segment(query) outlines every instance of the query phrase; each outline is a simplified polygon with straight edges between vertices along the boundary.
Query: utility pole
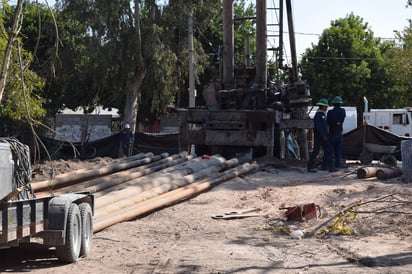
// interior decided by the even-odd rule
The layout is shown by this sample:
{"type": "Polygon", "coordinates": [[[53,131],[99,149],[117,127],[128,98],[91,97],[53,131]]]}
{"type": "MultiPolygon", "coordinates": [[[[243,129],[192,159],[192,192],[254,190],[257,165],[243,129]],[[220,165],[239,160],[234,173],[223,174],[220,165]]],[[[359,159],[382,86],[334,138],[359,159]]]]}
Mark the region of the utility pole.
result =
{"type": "Polygon", "coordinates": [[[234,87],[234,36],[233,8],[233,0],[223,0],[223,79],[224,89],[230,89],[234,87]]]}
{"type": "Polygon", "coordinates": [[[191,11],[189,12],[188,23],[188,29],[189,57],[189,108],[194,108],[195,106],[195,99],[196,95],[195,86],[195,69],[194,58],[193,37],[193,12],[191,11]]]}

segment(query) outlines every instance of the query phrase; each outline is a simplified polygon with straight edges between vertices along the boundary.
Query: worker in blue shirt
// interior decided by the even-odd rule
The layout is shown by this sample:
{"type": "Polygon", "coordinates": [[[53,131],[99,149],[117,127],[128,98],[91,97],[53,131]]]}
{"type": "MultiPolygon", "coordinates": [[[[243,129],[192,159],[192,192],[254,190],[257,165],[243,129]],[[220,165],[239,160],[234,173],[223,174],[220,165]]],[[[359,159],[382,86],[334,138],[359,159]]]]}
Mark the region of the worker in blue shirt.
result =
{"type": "Polygon", "coordinates": [[[315,161],[322,147],[324,151],[322,162],[322,167],[326,169],[329,167],[330,158],[328,144],[328,128],[327,124],[326,115],[327,109],[329,105],[328,100],[323,98],[319,100],[319,101],[316,105],[319,107],[314,117],[313,140],[313,149],[310,155],[307,168],[308,172],[317,172],[317,169],[315,167],[315,161]]]}
{"type": "Polygon", "coordinates": [[[123,156],[127,157],[130,156],[131,152],[131,146],[133,143],[133,135],[130,129],[130,125],[128,124],[127,123],[122,131],[121,130],[120,136],[121,144],[123,155],[123,156]]]}
{"type": "Polygon", "coordinates": [[[331,149],[331,153],[334,153],[334,158],[331,159],[334,161],[334,167],[339,168],[343,168],[342,157],[343,131],[343,125],[346,115],[345,109],[341,107],[343,103],[341,96],[336,96],[332,101],[334,108],[328,111],[327,116],[327,121],[329,129],[329,144],[331,149]]]}

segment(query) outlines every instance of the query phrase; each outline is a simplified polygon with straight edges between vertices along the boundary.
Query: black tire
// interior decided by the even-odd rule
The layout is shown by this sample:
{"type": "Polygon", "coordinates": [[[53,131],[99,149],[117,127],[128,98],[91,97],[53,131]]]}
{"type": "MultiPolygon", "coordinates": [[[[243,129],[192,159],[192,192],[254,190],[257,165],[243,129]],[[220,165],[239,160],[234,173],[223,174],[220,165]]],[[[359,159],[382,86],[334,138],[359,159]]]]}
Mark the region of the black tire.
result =
{"type": "Polygon", "coordinates": [[[81,241],[80,256],[83,257],[87,257],[89,254],[91,249],[93,238],[93,216],[91,206],[87,203],[82,203],[79,205],[81,220],[81,224],[82,230],[81,237],[81,241]]]}
{"type": "Polygon", "coordinates": [[[64,262],[71,263],[76,262],[79,258],[80,251],[81,245],[81,234],[82,234],[80,210],[78,204],[72,203],[68,211],[67,215],[66,232],[65,245],[56,247],[56,255],[59,259],[59,260],[64,262]]]}

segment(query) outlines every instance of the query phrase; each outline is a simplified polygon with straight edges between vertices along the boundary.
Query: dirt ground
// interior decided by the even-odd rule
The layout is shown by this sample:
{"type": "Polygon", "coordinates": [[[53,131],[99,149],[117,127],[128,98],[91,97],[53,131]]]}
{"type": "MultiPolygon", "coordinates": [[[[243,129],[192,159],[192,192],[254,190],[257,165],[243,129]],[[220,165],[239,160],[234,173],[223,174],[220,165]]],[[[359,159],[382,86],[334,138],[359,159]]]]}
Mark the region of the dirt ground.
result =
{"type": "MultiPolygon", "coordinates": [[[[308,174],[302,166],[266,162],[260,162],[260,168],[258,172],[225,182],[208,191],[191,198],[150,213],[135,220],[115,225],[95,234],[91,255],[73,264],[60,264],[54,256],[54,250],[34,246],[0,250],[0,271],[19,273],[25,272],[42,273],[255,273],[412,273],[412,185],[403,183],[400,177],[388,180],[368,179],[358,179],[356,175],[357,164],[335,173],[322,171],[308,174]],[[312,202],[320,206],[322,217],[304,222],[286,221],[282,207],[299,205],[312,202]],[[213,219],[212,216],[234,210],[238,211],[250,208],[259,209],[260,216],[231,219],[213,219]],[[346,209],[360,201],[354,220],[346,213],[346,223],[339,223],[327,232],[323,229],[332,227],[335,214],[346,209]],[[312,231],[324,222],[318,235],[296,239],[290,236],[289,231],[301,230],[312,231]],[[342,235],[346,230],[351,235],[342,235]]],[[[63,161],[59,166],[60,170],[77,168],[99,164],[109,159],[101,159],[95,163],[78,162],[69,164],[63,161]]]]}

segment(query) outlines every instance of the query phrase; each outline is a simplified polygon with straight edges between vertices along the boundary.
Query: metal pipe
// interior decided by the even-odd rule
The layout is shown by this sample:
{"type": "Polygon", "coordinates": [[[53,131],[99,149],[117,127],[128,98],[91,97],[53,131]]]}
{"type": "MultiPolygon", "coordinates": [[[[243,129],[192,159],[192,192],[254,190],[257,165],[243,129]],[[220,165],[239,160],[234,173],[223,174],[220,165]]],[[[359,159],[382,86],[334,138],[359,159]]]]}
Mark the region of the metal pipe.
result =
{"type": "Polygon", "coordinates": [[[361,179],[369,178],[374,177],[375,177],[377,172],[379,168],[377,167],[365,167],[363,168],[359,168],[357,171],[357,177],[361,179]]]}
{"type": "Polygon", "coordinates": [[[261,88],[267,88],[267,62],[266,58],[267,46],[267,30],[266,7],[266,0],[257,0],[256,3],[256,77],[255,81],[257,85],[261,88]]]}
{"type": "MultiPolygon", "coordinates": [[[[77,174],[82,174],[90,170],[90,168],[84,168],[76,170],[75,170],[54,176],[53,179],[60,180],[62,180],[61,177],[65,177],[77,174]]],[[[141,153],[136,155],[115,160],[111,163],[128,162],[134,160],[140,159],[146,157],[147,155],[143,153],[141,153]]],[[[51,179],[47,179],[49,180],[39,181],[34,181],[31,183],[33,188],[42,188],[41,184],[50,183],[51,179]]]]}
{"type": "MultiPolygon", "coordinates": [[[[201,180],[205,178],[210,178],[211,173],[213,177],[219,177],[219,171],[225,168],[232,168],[240,162],[236,159],[232,159],[222,164],[199,170],[199,171],[194,173],[172,181],[172,182],[164,184],[158,186],[142,192],[138,192],[132,185],[125,194],[128,195],[127,197],[114,203],[107,204],[106,206],[99,208],[96,202],[96,208],[100,210],[98,210],[95,215],[96,219],[103,217],[110,212],[118,211],[143,201],[165,193],[178,188],[183,187],[187,185],[196,181],[201,180]]],[[[96,199],[97,202],[99,199],[96,199]]]]}
{"type": "Polygon", "coordinates": [[[95,198],[103,196],[107,193],[123,189],[135,183],[143,180],[147,180],[147,178],[152,178],[155,176],[150,176],[156,174],[160,171],[166,166],[170,166],[179,164],[188,160],[192,156],[186,156],[188,157],[176,159],[167,163],[160,165],[152,167],[153,168],[146,169],[135,174],[135,178],[128,178],[124,181],[122,183],[114,184],[109,180],[105,182],[97,184],[93,186],[87,188],[85,190],[95,194],[95,198]]]}
{"type": "Polygon", "coordinates": [[[365,113],[368,112],[368,100],[364,95],[363,99],[364,103],[364,111],[365,113]]]}
{"type": "Polygon", "coordinates": [[[187,175],[209,168],[213,166],[218,166],[223,164],[225,160],[223,157],[219,157],[213,156],[211,159],[196,163],[184,169],[177,170],[172,173],[166,173],[162,175],[159,175],[154,178],[147,178],[146,180],[139,182],[139,185],[133,185],[129,187],[123,187],[115,192],[110,189],[106,189],[102,196],[97,198],[95,202],[95,207],[100,208],[107,205],[115,203],[117,201],[123,200],[130,196],[135,195],[152,188],[165,184],[169,184],[175,180],[187,175]]]}
{"type": "MultiPolygon", "coordinates": [[[[119,172],[115,173],[109,175],[78,183],[57,189],[52,193],[55,195],[80,191],[86,191],[90,193],[95,193],[115,186],[120,185],[129,181],[135,179],[151,174],[168,167],[182,163],[191,159],[191,156],[188,156],[186,152],[180,154],[176,154],[158,161],[145,165],[119,172]]],[[[42,192],[36,193],[36,197],[44,197],[50,195],[49,191],[42,192]]],[[[155,156],[152,158],[159,157],[161,156],[155,156]]]]}
{"type": "Polygon", "coordinates": [[[398,177],[402,176],[403,173],[401,169],[397,168],[380,168],[376,173],[377,178],[380,179],[384,180],[398,177]]]}
{"type": "Polygon", "coordinates": [[[299,78],[298,75],[298,67],[297,58],[296,47],[295,36],[292,12],[291,0],[286,0],[287,17],[288,23],[289,40],[291,52],[292,66],[292,77],[291,82],[297,82],[299,78]]]}
{"type": "MultiPolygon", "coordinates": [[[[137,187],[131,186],[125,189],[123,193],[123,198],[114,202],[107,203],[102,207],[100,207],[100,199],[105,197],[97,198],[96,201],[96,210],[95,215],[96,219],[103,218],[109,213],[120,211],[126,208],[162,194],[166,193],[170,191],[194,182],[198,180],[203,178],[209,174],[217,173],[219,172],[219,168],[215,166],[209,168],[201,170],[198,172],[193,174],[187,175],[181,178],[172,181],[172,182],[159,185],[155,187],[153,184],[148,184],[149,189],[142,191],[142,187],[138,186],[137,187]]],[[[109,196],[108,198],[114,198],[109,196]]]]}
{"type": "Polygon", "coordinates": [[[94,220],[93,232],[98,232],[112,225],[125,221],[130,220],[154,210],[176,202],[182,199],[185,199],[193,195],[198,194],[209,189],[222,182],[252,171],[259,167],[256,163],[252,164],[246,163],[241,166],[230,169],[222,174],[220,177],[212,180],[201,183],[196,182],[185,187],[177,189],[155,197],[122,210],[106,215],[104,219],[94,220]]]}
{"type": "MultiPolygon", "coordinates": [[[[63,186],[69,184],[73,184],[80,181],[94,178],[130,168],[148,163],[153,161],[153,153],[148,153],[146,158],[144,158],[128,162],[115,163],[101,168],[88,170],[80,173],[64,174],[59,175],[50,180],[40,181],[42,182],[33,183],[32,186],[33,191],[39,191],[48,189],[52,189],[57,186],[63,186]]],[[[163,154],[164,155],[161,157],[168,156],[168,154],[163,154]]]]}

